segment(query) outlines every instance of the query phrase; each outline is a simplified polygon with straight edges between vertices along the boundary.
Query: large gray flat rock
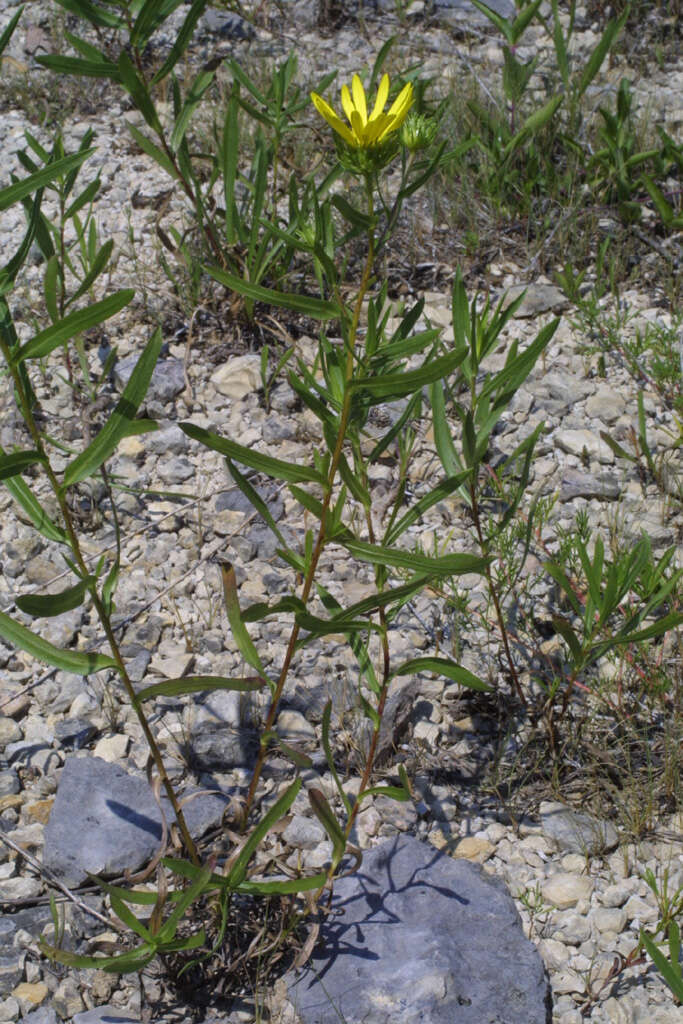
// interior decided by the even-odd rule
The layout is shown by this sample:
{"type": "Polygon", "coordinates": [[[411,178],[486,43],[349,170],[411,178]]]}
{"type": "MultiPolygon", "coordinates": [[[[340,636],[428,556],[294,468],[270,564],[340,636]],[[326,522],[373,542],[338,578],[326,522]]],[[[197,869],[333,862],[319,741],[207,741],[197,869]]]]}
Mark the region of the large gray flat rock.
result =
{"type": "Polygon", "coordinates": [[[298,976],[288,976],[289,999],[307,1024],[397,1024],[550,1024],[552,1011],[549,983],[539,953],[523,933],[519,916],[505,885],[487,876],[478,865],[448,857],[411,836],[401,836],[366,852],[359,872],[336,882],[331,913],[321,928],[321,941],[307,968],[298,976]]]}
{"type": "MultiPolygon", "coordinates": [[[[136,871],[157,852],[162,833],[161,814],[147,781],[130,774],[120,767],[96,757],[68,757],[66,761],[45,833],[44,864],[71,888],[87,881],[87,872],[109,876],[121,874],[126,869],[136,871]]],[[[183,809],[191,834],[198,836],[219,823],[226,805],[226,797],[203,794],[185,804],[183,809]]],[[[167,822],[171,824],[174,818],[169,802],[164,797],[163,804],[167,822]]]]}

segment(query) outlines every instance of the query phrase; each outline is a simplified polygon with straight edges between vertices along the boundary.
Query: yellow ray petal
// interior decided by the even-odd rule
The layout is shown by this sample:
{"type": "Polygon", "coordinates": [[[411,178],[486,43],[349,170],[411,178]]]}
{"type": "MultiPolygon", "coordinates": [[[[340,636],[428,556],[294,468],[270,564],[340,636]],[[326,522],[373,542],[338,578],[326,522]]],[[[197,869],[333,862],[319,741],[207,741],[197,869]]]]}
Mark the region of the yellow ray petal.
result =
{"type": "Polygon", "coordinates": [[[398,121],[397,127],[401,124],[413,103],[413,88],[412,83],[406,83],[387,113],[398,121]]]}
{"type": "Polygon", "coordinates": [[[389,93],[389,78],[388,74],[384,74],[381,79],[372,113],[370,118],[371,122],[383,112],[389,93]]]}
{"type": "Polygon", "coordinates": [[[365,130],[367,141],[370,145],[377,143],[382,137],[391,132],[394,121],[394,119],[383,113],[376,117],[371,118],[365,130]]]}
{"type": "Polygon", "coordinates": [[[342,106],[347,117],[350,123],[352,111],[355,109],[351,97],[348,86],[344,85],[341,90],[341,100],[342,106]]]}
{"type": "Polygon", "coordinates": [[[354,136],[350,130],[341,120],[327,102],[316,93],[311,93],[311,98],[313,103],[317,110],[321,115],[330,125],[350,146],[357,146],[354,136]]]}
{"type": "Polygon", "coordinates": [[[361,147],[365,145],[365,125],[359,112],[354,108],[351,115],[351,122],[354,139],[353,145],[361,147]]]}
{"type": "Polygon", "coordinates": [[[365,93],[360,77],[356,74],[352,78],[352,89],[354,105],[360,115],[364,126],[367,122],[367,109],[365,93]]]}

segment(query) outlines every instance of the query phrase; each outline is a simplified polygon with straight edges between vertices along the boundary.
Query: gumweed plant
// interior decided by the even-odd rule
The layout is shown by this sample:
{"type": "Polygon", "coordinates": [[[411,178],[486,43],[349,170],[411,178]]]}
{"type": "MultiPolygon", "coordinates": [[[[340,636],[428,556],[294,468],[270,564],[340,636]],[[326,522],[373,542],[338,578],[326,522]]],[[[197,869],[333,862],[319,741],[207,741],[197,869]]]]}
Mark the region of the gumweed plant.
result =
{"type": "MultiPolygon", "coordinates": [[[[157,429],[153,421],[137,418],[162,346],[160,330],[150,338],[119,400],[97,435],[55,462],[52,439],[43,430],[31,381],[36,365],[86,330],[119,313],[134,297],[128,289],[78,308],[55,308],[48,327],[22,343],[14,326],[9,298],[41,225],[42,189],[79,169],[92,150],[46,153],[27,178],[0,191],[0,211],[23,201],[27,231],[14,257],[0,271],[0,345],[9,393],[24,421],[27,448],[0,455],[0,479],[36,530],[60,549],[73,579],[62,593],[17,596],[15,614],[0,613],[0,636],[15,647],[65,672],[112,674],[138,717],[160,785],[169,797],[180,832],[174,855],[160,859],[158,892],[101,883],[114,915],[138,937],[109,956],[83,956],[43,940],[43,952],[68,965],[118,972],[140,970],[156,956],[185,955],[187,966],[219,951],[239,899],[280,897],[305,902],[312,935],[335,878],[348,855],[361,859],[350,840],[359,809],[376,795],[410,800],[410,782],[402,765],[388,781],[377,781],[376,761],[392,689],[401,678],[434,672],[475,691],[492,688],[452,658],[435,653],[403,660],[396,653],[399,618],[418,594],[463,574],[480,573],[493,589],[496,539],[523,500],[539,428],[499,468],[510,498],[496,523],[485,494],[489,443],[499,418],[554,334],[556,323],[548,324],[525,350],[511,343],[502,368],[490,374],[484,362],[505,340],[505,326],[516,307],[468,302],[461,274],[456,275],[452,302],[454,342],[448,344],[424,317],[424,299],[403,310],[394,320],[378,258],[395,231],[404,203],[450,158],[438,136],[437,118],[421,107],[422,88],[411,78],[394,87],[382,68],[389,44],[381,49],[366,85],[359,73],[341,91],[342,118],[321,94],[331,80],[309,99],[323,121],[310,125],[317,138],[333,129],[325,178],[290,176],[287,221],[265,197],[276,173],[262,146],[256,170],[239,171],[239,114],[275,124],[280,138],[302,113],[292,59],[277,70],[270,90],[260,90],[233,61],[234,80],[209,177],[197,173],[186,137],[194,114],[211,84],[211,71],[201,70],[185,97],[173,72],[207,3],[193,0],[171,53],[150,82],[141,54],[148,38],[181,2],[88,3],[70,0],[67,7],[95,26],[129,34],[117,62],[76,36],[69,37],[79,57],[44,57],[41,62],[58,72],[108,78],[123,86],[157,139],[132,131],[140,148],[175,180],[206,233],[211,262],[201,268],[207,280],[253,304],[289,310],[321,325],[312,362],[294,353],[286,364],[288,385],[318,424],[307,460],[289,462],[188,421],[180,425],[187,436],[222,456],[233,481],[277,540],[277,555],[290,574],[291,590],[282,597],[242,607],[237,568],[227,560],[220,569],[231,644],[245,664],[240,677],[192,676],[134,687],[112,621],[122,566],[120,525],[109,489],[116,545],[91,564],[72,514],[74,487],[101,474],[123,438],[157,429]],[[170,780],[146,709],[157,700],[218,690],[265,697],[260,741],[231,831],[223,838],[230,851],[194,842],[183,815],[182,800],[170,780]],[[329,862],[313,875],[288,867],[286,877],[265,874],[255,855],[298,798],[312,760],[306,752],[282,739],[276,726],[284,698],[300,671],[305,650],[342,636],[349,645],[357,707],[367,726],[358,787],[346,785],[335,757],[332,701],[322,711],[321,744],[336,796],[308,787],[308,801],[331,841],[329,862]],[[428,511],[455,493],[469,506],[479,551],[422,552],[413,530],[428,511]],[[108,652],[62,650],[41,637],[34,620],[76,608],[89,601],[107,640],[108,652]],[[411,493],[411,460],[428,408],[442,471],[417,498],[411,493]],[[281,531],[254,478],[277,480],[303,512],[303,526],[281,531]],[[329,576],[329,566],[342,556],[371,578],[370,594],[343,605],[329,576]],[[274,621],[286,624],[284,652],[278,663],[259,654],[259,630],[274,621]],[[268,269],[295,260],[307,270],[299,291],[277,289],[268,269]],[[272,755],[289,762],[291,774],[270,804],[262,777],[272,755]],[[169,137],[156,110],[152,86],[169,90],[174,120],[169,137]],[[225,258],[223,249],[252,232],[253,260],[225,258]],[[379,501],[376,484],[387,461],[394,469],[393,489],[379,501]],[[369,418],[378,405],[390,409],[389,426],[378,434],[369,418]],[[250,226],[236,198],[251,183],[250,226]],[[196,923],[210,904],[211,922],[196,923]]],[[[626,581],[602,583],[603,563],[592,567],[590,618],[598,607],[612,612],[615,597],[643,575],[640,561],[626,581]]],[[[655,636],[639,630],[641,620],[667,592],[661,567],[627,636],[655,636]]],[[[523,700],[512,648],[505,636],[504,594],[493,598],[514,689],[523,700]]],[[[53,279],[65,275],[55,261],[47,264],[53,279]]],[[[0,52],[17,22],[20,11],[0,40],[0,52]]]]}

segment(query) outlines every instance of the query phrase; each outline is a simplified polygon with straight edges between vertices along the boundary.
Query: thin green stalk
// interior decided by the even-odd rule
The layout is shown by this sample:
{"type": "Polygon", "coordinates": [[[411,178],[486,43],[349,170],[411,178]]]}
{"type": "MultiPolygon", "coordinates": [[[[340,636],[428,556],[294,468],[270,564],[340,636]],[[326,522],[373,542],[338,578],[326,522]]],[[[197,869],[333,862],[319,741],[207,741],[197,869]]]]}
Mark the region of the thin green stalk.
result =
{"type": "MultiPolygon", "coordinates": [[[[113,632],[110,619],[94,582],[89,590],[101,624],[103,628],[129,700],[135,711],[149,747],[162,783],[171,804],[186,848],[194,864],[198,866],[200,862],[196,847],[189,832],[183,813],[163,762],[161,753],[147,721],[126,668],[113,632]]],[[[11,354],[5,339],[0,336],[0,348],[10,372],[21,407],[22,415],[31,435],[35,448],[44,459],[44,467],[49,481],[59,505],[73,555],[84,578],[89,574],[88,566],[83,556],[66,498],[51,465],[25,393],[21,377],[11,359],[11,354]]]]}
{"type": "MultiPolygon", "coordinates": [[[[514,687],[523,706],[527,707],[527,702],[523,692],[510,647],[508,634],[497,591],[496,585],[488,562],[485,567],[485,573],[489,590],[494,606],[505,653],[514,687]]],[[[487,553],[487,545],[483,533],[476,490],[476,484],[474,480],[470,485],[470,489],[472,508],[472,514],[480,548],[483,554],[487,553]]]]}
{"type": "MultiPolygon", "coordinates": [[[[349,386],[353,376],[355,349],[363,302],[370,285],[375,255],[374,235],[371,228],[368,235],[368,253],[348,332],[347,353],[345,372],[345,390],[336,442],[329,468],[319,528],[309,567],[304,580],[300,599],[305,606],[309,599],[319,561],[327,539],[327,518],[347,430],[351,407],[351,394],[349,386]]],[[[299,625],[294,623],[282,667],[273,695],[263,732],[268,733],[273,729],[300,631],[299,625]]],[[[267,753],[266,747],[260,747],[245,803],[242,819],[243,829],[246,825],[267,753]]],[[[366,180],[370,221],[374,213],[371,181],[366,180]]]]}

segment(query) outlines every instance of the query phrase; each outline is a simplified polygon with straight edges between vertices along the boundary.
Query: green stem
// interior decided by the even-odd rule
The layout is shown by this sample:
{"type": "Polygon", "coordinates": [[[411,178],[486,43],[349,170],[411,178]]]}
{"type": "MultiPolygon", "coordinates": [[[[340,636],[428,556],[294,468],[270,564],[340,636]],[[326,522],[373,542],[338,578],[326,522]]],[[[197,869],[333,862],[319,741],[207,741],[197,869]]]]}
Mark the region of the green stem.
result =
{"type": "MultiPolygon", "coordinates": [[[[329,468],[323,501],[319,528],[310,563],[304,579],[300,599],[305,607],[310,596],[318,564],[327,539],[327,520],[335,482],[348,426],[351,408],[351,392],[349,386],[353,376],[355,349],[363,302],[370,285],[375,255],[374,235],[371,227],[368,236],[368,253],[347,336],[347,356],[345,370],[345,388],[336,441],[329,468]]],[[[273,695],[263,731],[267,734],[273,729],[279,708],[279,704],[290,669],[300,631],[299,625],[294,623],[282,667],[273,695]]],[[[246,826],[267,753],[266,746],[260,747],[245,803],[242,820],[243,828],[246,826]]],[[[372,184],[369,177],[366,181],[369,217],[371,221],[374,213],[372,184]]]]}
{"type": "MultiPolygon", "coordinates": [[[[132,682],[128,674],[112,628],[110,619],[94,582],[89,589],[97,614],[106,636],[124,687],[141,726],[162,783],[172,807],[186,848],[194,864],[198,866],[200,862],[196,847],[191,837],[174,789],[167,774],[160,751],[138,699],[132,682]]],[[[60,485],[47,456],[40,432],[35,422],[17,367],[13,364],[10,350],[4,338],[0,337],[0,349],[10,371],[20,403],[22,415],[30,433],[36,450],[43,457],[45,471],[60,508],[71,550],[83,577],[88,576],[89,570],[83,555],[63,489],[60,485]]]]}
{"type": "MultiPolygon", "coordinates": [[[[510,647],[508,634],[498,595],[497,589],[489,564],[486,564],[485,571],[488,587],[494,606],[505,653],[514,687],[523,706],[527,707],[527,702],[523,692],[510,647]]],[[[488,546],[484,538],[476,490],[476,484],[473,480],[470,487],[472,514],[479,544],[482,554],[487,555],[488,546]]]]}

